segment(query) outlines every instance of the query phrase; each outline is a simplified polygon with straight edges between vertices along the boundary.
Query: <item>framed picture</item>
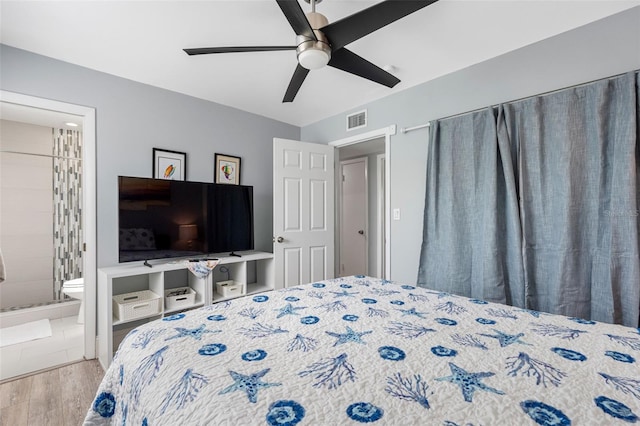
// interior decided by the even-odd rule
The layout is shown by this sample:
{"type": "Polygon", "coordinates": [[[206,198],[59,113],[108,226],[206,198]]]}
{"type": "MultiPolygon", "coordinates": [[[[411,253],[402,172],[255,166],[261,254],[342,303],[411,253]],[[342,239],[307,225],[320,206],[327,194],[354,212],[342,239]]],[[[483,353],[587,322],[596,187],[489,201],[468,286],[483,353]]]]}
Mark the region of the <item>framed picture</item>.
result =
{"type": "Polygon", "coordinates": [[[241,158],[238,157],[215,153],[215,174],[214,179],[215,183],[233,184],[240,185],[241,158]]]}
{"type": "Polygon", "coordinates": [[[161,149],[153,148],[153,177],[158,179],[175,180],[180,180],[184,181],[186,177],[186,153],[161,149]]]}

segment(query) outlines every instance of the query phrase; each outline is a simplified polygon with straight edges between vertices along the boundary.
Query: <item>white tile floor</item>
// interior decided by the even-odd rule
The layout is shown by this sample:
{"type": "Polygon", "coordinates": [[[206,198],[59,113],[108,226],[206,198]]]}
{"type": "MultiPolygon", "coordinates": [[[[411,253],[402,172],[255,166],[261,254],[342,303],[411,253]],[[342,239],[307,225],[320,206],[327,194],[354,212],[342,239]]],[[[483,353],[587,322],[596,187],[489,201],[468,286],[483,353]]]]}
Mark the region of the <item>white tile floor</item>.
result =
{"type": "Polygon", "coordinates": [[[0,381],[10,378],[74,361],[82,360],[84,351],[84,324],[77,324],[77,316],[68,317],[50,320],[53,336],[45,338],[8,346],[0,347],[0,381]]]}

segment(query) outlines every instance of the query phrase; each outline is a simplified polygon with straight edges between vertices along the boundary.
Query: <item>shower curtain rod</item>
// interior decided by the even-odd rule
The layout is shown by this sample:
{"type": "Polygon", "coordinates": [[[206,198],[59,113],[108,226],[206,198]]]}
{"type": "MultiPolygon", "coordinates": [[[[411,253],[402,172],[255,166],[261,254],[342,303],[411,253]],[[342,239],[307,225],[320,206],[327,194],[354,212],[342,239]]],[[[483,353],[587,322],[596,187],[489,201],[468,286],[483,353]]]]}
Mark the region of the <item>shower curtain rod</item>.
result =
{"type": "MultiPolygon", "coordinates": [[[[562,91],[567,89],[574,88],[590,84],[599,81],[607,80],[619,77],[631,72],[638,74],[640,70],[633,70],[635,71],[630,71],[611,76],[593,80],[549,91],[517,99],[504,102],[501,104],[517,102],[536,96],[543,96],[562,91]]],[[[436,120],[444,120],[464,115],[473,113],[487,109],[488,107],[483,107],[463,112],[444,117],[439,118],[436,120]]],[[[410,131],[430,127],[431,123],[429,121],[428,123],[406,128],[401,128],[401,133],[406,133],[410,131]]],[[[492,105],[491,108],[497,108],[500,104],[492,105]]]]}
{"type": "Polygon", "coordinates": [[[2,150],[0,153],[4,153],[17,154],[35,156],[51,158],[60,159],[64,159],[82,161],[82,158],[72,157],[60,156],[45,154],[30,153],[15,151],[6,150],[2,150]]]}

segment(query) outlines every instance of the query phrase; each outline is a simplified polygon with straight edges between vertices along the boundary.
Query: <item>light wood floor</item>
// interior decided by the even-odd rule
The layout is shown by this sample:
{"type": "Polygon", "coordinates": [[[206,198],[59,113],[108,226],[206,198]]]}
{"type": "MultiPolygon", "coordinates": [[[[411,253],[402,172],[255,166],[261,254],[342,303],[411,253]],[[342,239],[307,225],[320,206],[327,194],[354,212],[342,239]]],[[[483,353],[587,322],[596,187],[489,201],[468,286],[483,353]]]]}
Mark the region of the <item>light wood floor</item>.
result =
{"type": "Polygon", "coordinates": [[[97,360],[89,360],[76,363],[8,382],[0,384],[0,425],[5,426],[40,425],[57,426],[73,426],[82,425],[85,416],[91,404],[104,373],[97,360]]]}

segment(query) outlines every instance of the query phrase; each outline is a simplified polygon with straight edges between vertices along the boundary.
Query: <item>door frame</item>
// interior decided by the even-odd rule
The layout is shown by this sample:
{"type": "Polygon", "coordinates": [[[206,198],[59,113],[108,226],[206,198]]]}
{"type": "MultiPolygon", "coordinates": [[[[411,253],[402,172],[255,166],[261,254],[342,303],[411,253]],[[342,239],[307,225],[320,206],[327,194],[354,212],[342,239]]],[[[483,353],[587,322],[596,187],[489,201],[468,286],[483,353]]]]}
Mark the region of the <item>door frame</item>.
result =
{"type": "MultiPolygon", "coordinates": [[[[365,142],[383,137],[385,138],[385,153],[386,157],[385,166],[385,192],[384,197],[385,201],[384,222],[385,226],[384,235],[384,266],[384,279],[390,279],[391,275],[391,262],[390,249],[391,245],[390,226],[390,165],[391,161],[390,142],[390,137],[396,134],[396,125],[389,126],[330,142],[328,145],[338,148],[354,144],[365,142]]],[[[334,161],[339,161],[338,157],[336,154],[334,161]]],[[[334,168],[338,170],[339,166],[334,168]]]]}
{"type": "Polygon", "coordinates": [[[342,184],[343,166],[346,164],[351,164],[360,162],[364,162],[365,198],[365,223],[364,227],[365,233],[365,274],[369,275],[369,188],[368,165],[368,156],[352,158],[346,160],[339,160],[338,180],[336,182],[336,209],[337,213],[335,222],[336,226],[336,230],[340,230],[339,234],[338,249],[335,251],[338,263],[335,265],[338,272],[337,276],[342,276],[342,272],[341,267],[342,263],[343,243],[343,235],[342,231],[344,211],[342,184]]]}
{"type": "MultiPolygon", "coordinates": [[[[376,157],[376,180],[377,203],[376,207],[377,211],[377,217],[385,217],[385,213],[386,173],[386,158],[387,152],[383,154],[378,154],[376,157]]],[[[377,227],[377,241],[376,245],[377,249],[376,253],[377,261],[376,263],[377,267],[376,273],[378,277],[382,277],[384,269],[383,265],[386,257],[384,242],[385,242],[385,230],[386,228],[384,220],[378,220],[377,227]]]]}
{"type": "Polygon", "coordinates": [[[82,117],[83,147],[82,159],[83,163],[83,174],[82,178],[83,192],[83,210],[82,221],[85,249],[83,253],[83,266],[85,310],[84,337],[84,358],[93,360],[96,356],[96,283],[97,277],[96,190],[96,116],[94,108],[27,95],[8,91],[0,90],[0,101],[75,115],[82,117]]]}

